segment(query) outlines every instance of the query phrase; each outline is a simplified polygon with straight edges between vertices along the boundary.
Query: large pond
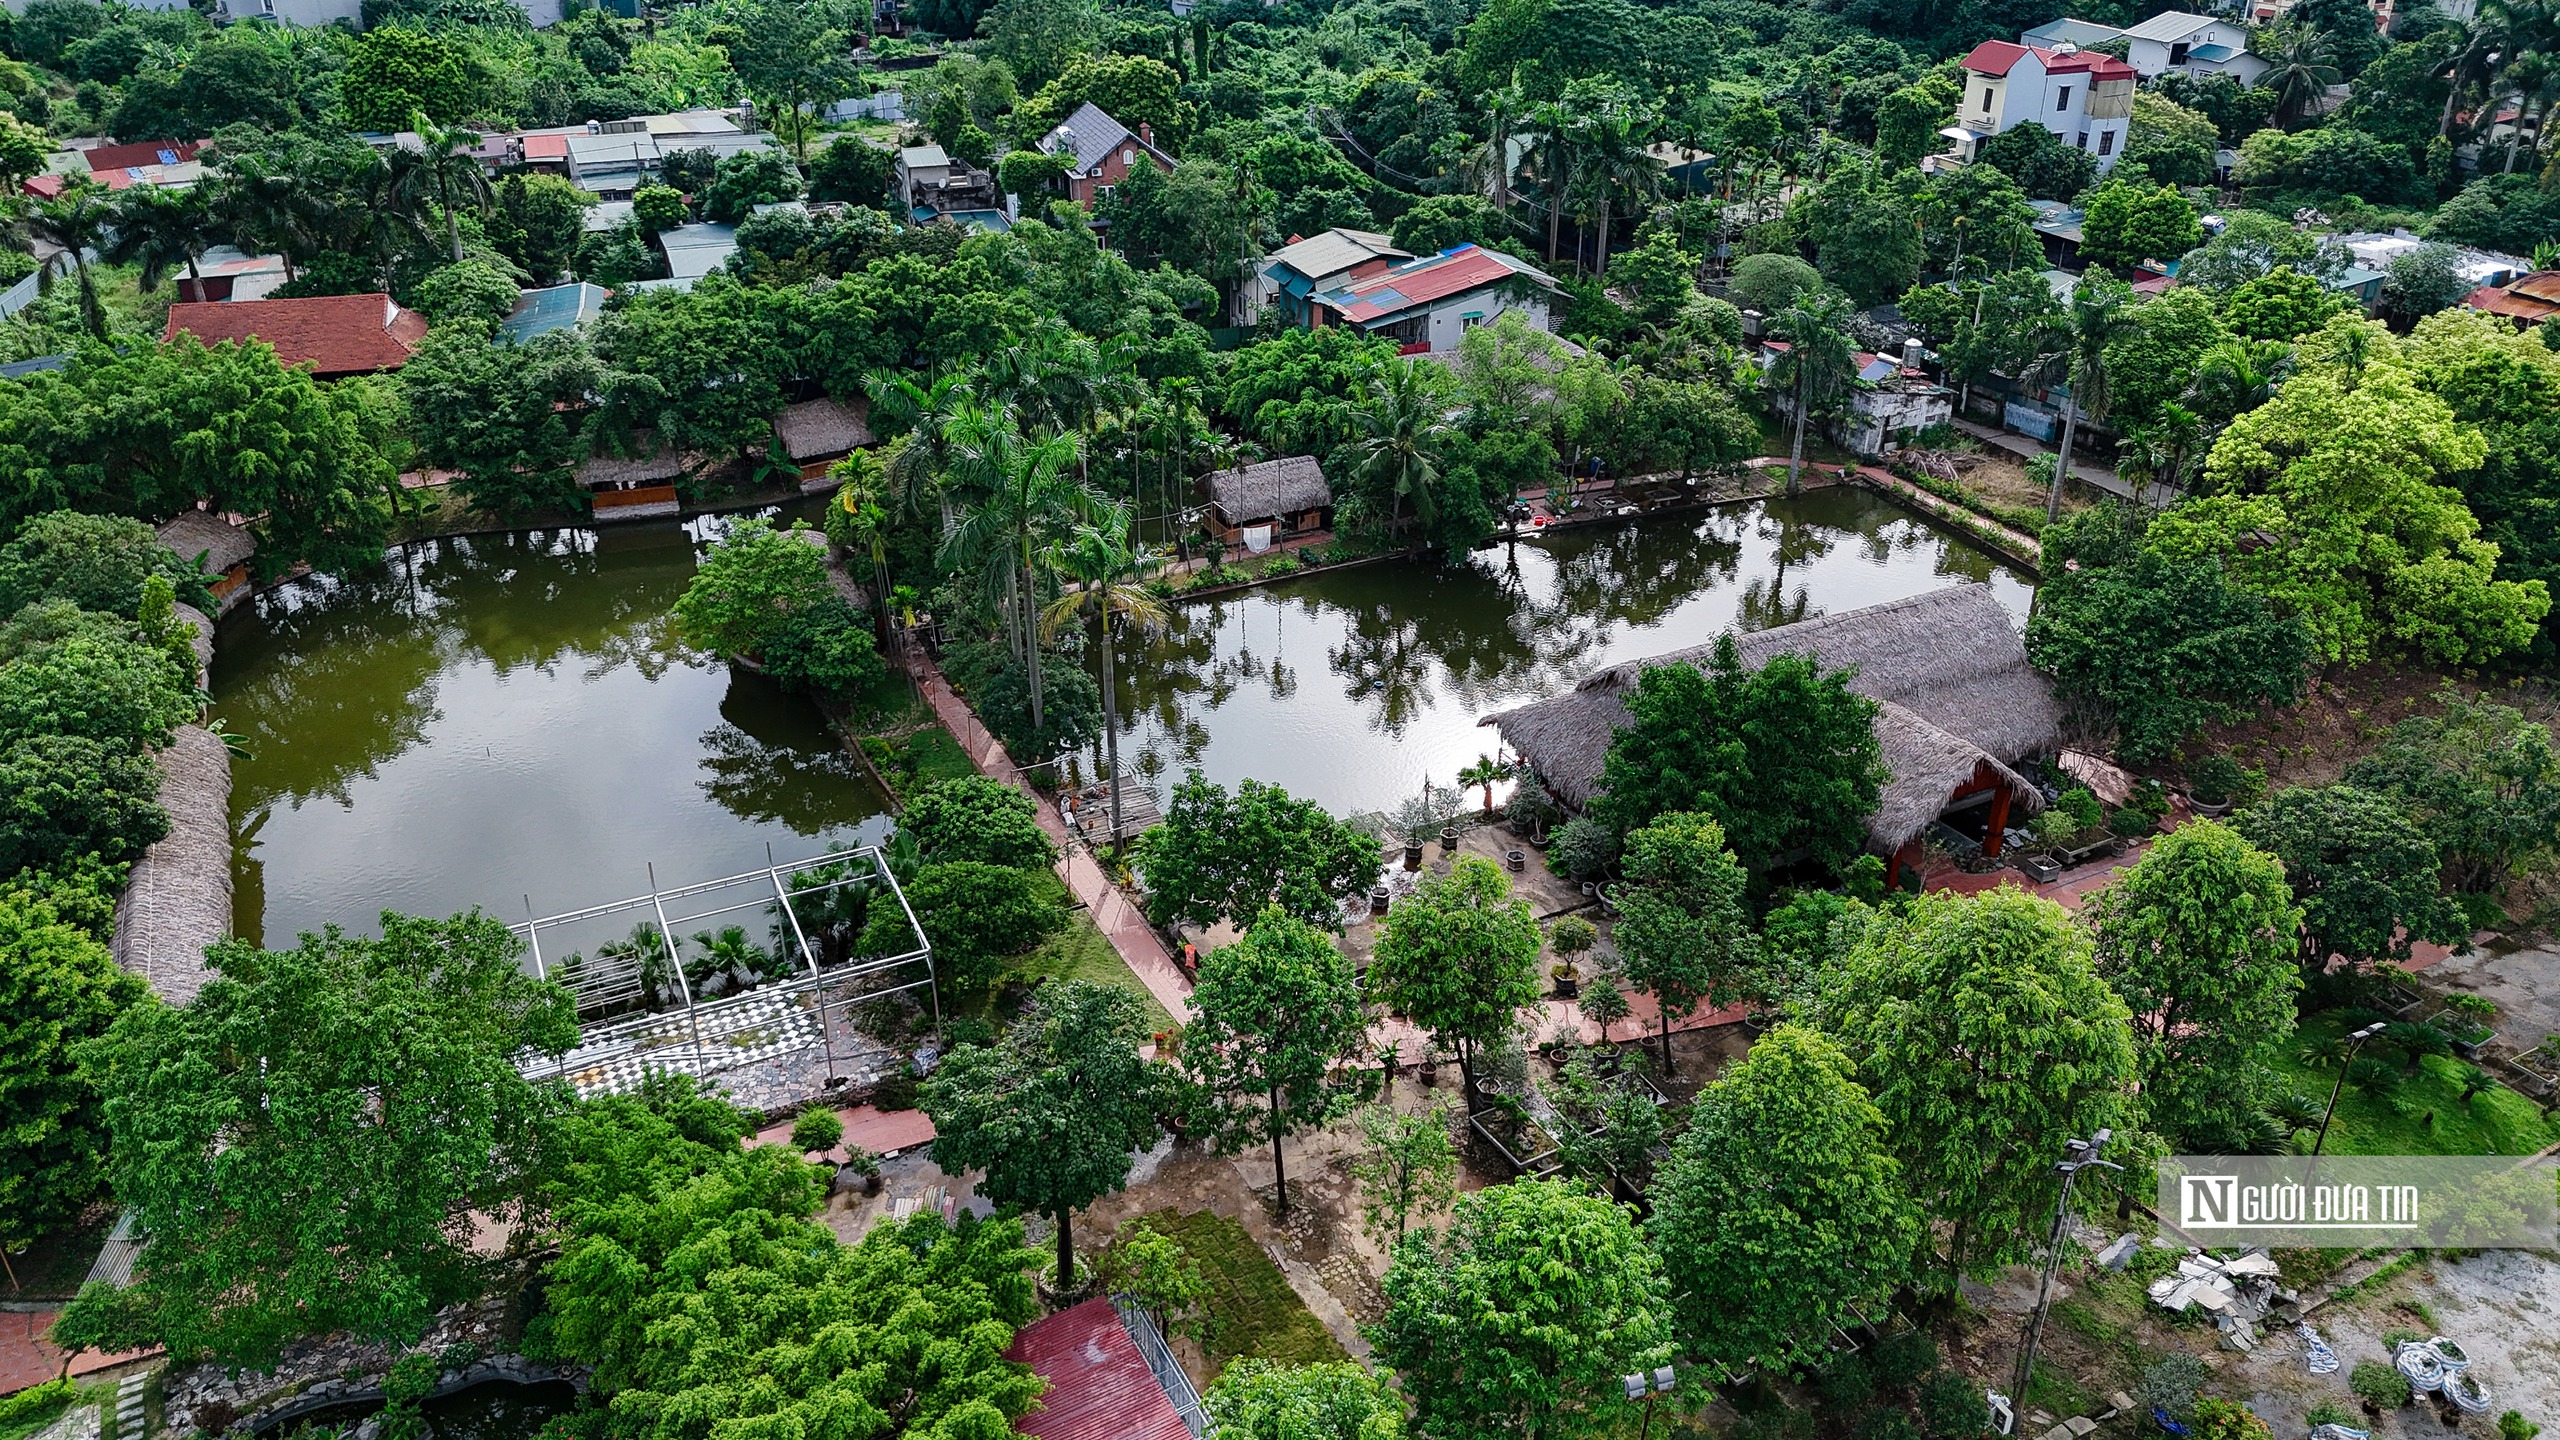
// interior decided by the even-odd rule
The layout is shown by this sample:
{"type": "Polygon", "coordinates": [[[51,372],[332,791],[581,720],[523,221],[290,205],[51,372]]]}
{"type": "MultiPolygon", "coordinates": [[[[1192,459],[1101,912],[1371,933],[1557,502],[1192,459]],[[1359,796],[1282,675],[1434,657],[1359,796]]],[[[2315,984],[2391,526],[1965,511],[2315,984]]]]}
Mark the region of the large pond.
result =
{"type": "Polygon", "coordinates": [[[1555,694],[1598,666],[1710,641],[1727,628],[1757,629],[1890,600],[1964,580],[1987,581],[2022,622],[2032,592],[2030,579],[1985,551],[1866,491],[1838,489],[1586,529],[1481,551],[1451,569],[1389,563],[1319,574],[1180,609],[1158,636],[1123,640],[1120,702],[1128,711],[1122,758],[1164,795],[1189,767],[1227,785],[1247,777],[1277,784],[1342,814],[1386,809],[1430,779],[1447,786],[1460,768],[1498,744],[1481,719],[1527,700],[1555,694]]]}
{"type": "Polygon", "coordinates": [[[875,838],[886,830],[886,803],[808,703],[759,676],[687,652],[673,640],[668,613],[694,571],[698,545],[724,522],[460,537],[406,547],[374,576],[301,580],[265,593],[223,622],[213,677],[215,709],[254,757],[234,763],[235,933],[274,945],[330,922],[369,932],[383,909],[440,916],[477,906],[512,921],[523,919],[526,895],[543,914],[621,898],[646,888],[650,863],[669,885],[719,876],[813,852],[822,838],[875,838]]]}

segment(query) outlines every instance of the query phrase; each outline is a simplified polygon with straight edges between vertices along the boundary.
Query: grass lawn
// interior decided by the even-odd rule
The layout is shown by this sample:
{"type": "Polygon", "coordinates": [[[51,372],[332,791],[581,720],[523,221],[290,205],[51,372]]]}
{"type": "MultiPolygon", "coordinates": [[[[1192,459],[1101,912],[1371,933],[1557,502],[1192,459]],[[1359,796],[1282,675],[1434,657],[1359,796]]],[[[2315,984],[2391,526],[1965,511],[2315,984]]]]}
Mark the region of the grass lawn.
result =
{"type": "MultiPolygon", "coordinates": [[[[1169,1012],[1127,965],[1085,911],[1071,913],[1067,926],[1030,953],[1013,961],[1008,971],[1017,978],[1049,977],[1085,979],[1127,990],[1139,997],[1145,1007],[1151,1031],[1161,1032],[1177,1028],[1169,1012]]],[[[1063,904],[1064,886],[1057,886],[1063,904]]]]}
{"type": "MultiPolygon", "coordinates": [[[[2386,1097],[2369,1096],[2350,1086],[2340,1096],[2325,1149],[2349,1154],[2532,1154],[2560,1140],[2560,1130],[2530,1099],[2501,1085],[2482,1092],[2466,1104],[2460,1100],[2467,1063],[2453,1056],[2422,1056],[2419,1071],[2386,1097]]],[[[2288,1088],[2324,1104],[2339,1072],[2303,1066],[2289,1053],[2279,1057],[2276,1068],[2288,1088]]],[[[2316,1015],[2304,1018],[2290,1049],[2340,1037],[2345,1027],[2330,1015],[2316,1015]]],[[[2400,1058],[2394,1048],[2377,1040],[2362,1053],[2396,1065],[2400,1058]]]]}
{"type": "Polygon", "coordinates": [[[1210,1289],[1209,1308],[1215,1331],[1204,1348],[1211,1381],[1234,1357],[1252,1356],[1290,1364],[1343,1360],[1348,1355],[1300,1299],[1270,1258],[1237,1221],[1203,1211],[1184,1214],[1167,1209],[1143,1217],[1149,1226],[1175,1240],[1200,1267],[1210,1289]]]}

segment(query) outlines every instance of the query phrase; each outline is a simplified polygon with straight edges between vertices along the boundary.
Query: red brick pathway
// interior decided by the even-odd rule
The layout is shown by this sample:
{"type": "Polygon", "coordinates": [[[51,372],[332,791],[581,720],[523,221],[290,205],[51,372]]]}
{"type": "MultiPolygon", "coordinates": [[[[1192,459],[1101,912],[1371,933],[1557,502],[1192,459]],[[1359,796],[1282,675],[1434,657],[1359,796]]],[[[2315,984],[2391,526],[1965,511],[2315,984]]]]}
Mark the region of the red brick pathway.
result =
{"type": "MultiPolygon", "coordinates": [[[[12,1394],[51,1380],[63,1373],[64,1353],[47,1339],[58,1310],[0,1312],[0,1395],[12,1394]]],[[[155,1355],[156,1349],[108,1354],[87,1350],[72,1359],[68,1373],[76,1377],[155,1355]]]]}

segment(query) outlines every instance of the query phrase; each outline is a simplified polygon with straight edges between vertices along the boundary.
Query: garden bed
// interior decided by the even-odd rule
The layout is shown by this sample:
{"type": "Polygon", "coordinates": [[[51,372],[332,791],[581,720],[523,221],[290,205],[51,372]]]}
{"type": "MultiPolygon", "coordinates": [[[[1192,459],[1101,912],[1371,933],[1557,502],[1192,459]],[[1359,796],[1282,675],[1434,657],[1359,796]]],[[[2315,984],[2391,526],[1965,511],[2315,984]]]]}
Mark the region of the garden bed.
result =
{"type": "Polygon", "coordinates": [[[1199,1266],[1209,1289],[1207,1308],[1212,1324],[1207,1343],[1179,1342],[1187,1362],[1196,1359],[1195,1379],[1206,1385],[1237,1356],[1253,1356],[1290,1364],[1342,1360],[1347,1354],[1297,1294],[1273,1260],[1238,1221],[1206,1211],[1178,1212],[1167,1208],[1147,1215],[1144,1222],[1176,1241],[1199,1266]]]}

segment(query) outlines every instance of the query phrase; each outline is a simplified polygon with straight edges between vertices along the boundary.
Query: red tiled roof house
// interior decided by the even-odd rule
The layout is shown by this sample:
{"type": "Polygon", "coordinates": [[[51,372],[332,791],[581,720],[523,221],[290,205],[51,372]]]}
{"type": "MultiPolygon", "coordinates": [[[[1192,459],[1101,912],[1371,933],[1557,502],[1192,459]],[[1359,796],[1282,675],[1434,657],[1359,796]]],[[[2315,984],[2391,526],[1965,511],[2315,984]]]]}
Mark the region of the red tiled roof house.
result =
{"type": "Polygon", "coordinates": [[[1982,141],[2025,123],[2039,123],[2067,143],[2094,155],[2101,173],[2110,170],[2122,151],[2138,76],[2131,64],[2096,51],[2080,50],[2067,41],[2052,47],[1985,40],[1960,60],[1965,88],[1953,123],[1939,132],[1954,144],[1950,156],[1962,162],[1976,158],[1982,141]]]}
{"type": "Polygon", "coordinates": [[[307,365],[321,380],[400,369],[429,331],[427,319],[396,304],[386,293],[373,294],[230,302],[181,302],[171,307],[163,342],[186,332],[209,346],[224,341],[259,340],[271,345],[286,366],[307,365]]]}

